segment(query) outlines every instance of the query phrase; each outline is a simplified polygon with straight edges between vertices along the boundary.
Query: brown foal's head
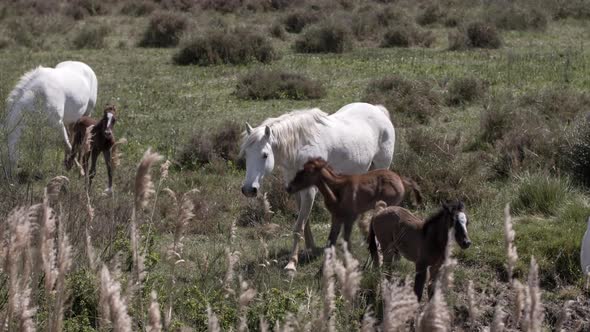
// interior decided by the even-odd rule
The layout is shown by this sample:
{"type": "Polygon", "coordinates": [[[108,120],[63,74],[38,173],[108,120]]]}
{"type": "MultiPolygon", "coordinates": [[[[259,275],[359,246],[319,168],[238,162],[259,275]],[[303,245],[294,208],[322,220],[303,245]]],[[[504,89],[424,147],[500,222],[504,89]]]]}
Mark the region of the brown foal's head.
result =
{"type": "Polygon", "coordinates": [[[296,173],[295,177],[289,184],[286,189],[288,193],[292,194],[304,189],[308,188],[314,185],[319,181],[321,174],[321,170],[327,166],[327,162],[320,158],[313,158],[304,164],[303,169],[296,173]]]}
{"type": "Polygon", "coordinates": [[[103,117],[100,124],[100,130],[106,139],[111,140],[113,139],[113,128],[116,122],[116,109],[114,105],[107,105],[104,110],[103,117]]]}
{"type": "Polygon", "coordinates": [[[449,204],[443,203],[443,207],[445,210],[452,218],[451,224],[448,226],[454,228],[455,239],[456,241],[462,249],[466,249],[470,247],[471,243],[468,234],[467,227],[469,223],[469,220],[465,212],[465,208],[463,202],[458,202],[449,204]]]}

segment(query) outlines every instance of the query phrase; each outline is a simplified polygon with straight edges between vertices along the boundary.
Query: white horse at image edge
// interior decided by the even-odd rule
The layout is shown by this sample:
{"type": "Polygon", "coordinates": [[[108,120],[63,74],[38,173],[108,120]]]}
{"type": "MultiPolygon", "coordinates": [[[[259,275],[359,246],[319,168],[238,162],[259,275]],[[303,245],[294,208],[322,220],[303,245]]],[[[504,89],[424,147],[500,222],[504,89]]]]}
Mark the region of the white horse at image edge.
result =
{"type": "Polygon", "coordinates": [[[38,112],[40,116],[46,116],[50,123],[61,131],[59,133],[63,138],[65,146],[70,152],[71,146],[68,134],[67,126],[76,122],[81,116],[90,115],[96,104],[97,98],[97,79],[93,70],[84,63],[76,61],[66,61],[60,63],[54,68],[40,66],[24,74],[9,95],[6,104],[6,117],[3,125],[4,132],[7,136],[8,164],[4,168],[7,176],[10,176],[18,160],[18,144],[23,128],[24,116],[27,112],[32,114],[38,112]]]}
{"type": "Polygon", "coordinates": [[[582,271],[587,278],[590,278],[589,273],[590,275],[590,216],[587,221],[587,227],[586,231],[582,240],[580,257],[581,263],[581,267],[582,271]]]}
{"type": "MultiPolygon", "coordinates": [[[[395,131],[388,112],[383,106],[364,103],[352,103],[345,106],[330,116],[318,109],[301,110],[288,113],[276,118],[266,119],[260,126],[253,128],[247,123],[247,133],[242,144],[240,154],[246,158],[246,177],[242,187],[242,194],[252,197],[257,195],[265,176],[269,175],[276,166],[282,169],[286,185],[310,158],[320,157],[327,161],[336,171],[348,174],[360,174],[372,169],[388,168],[392,161],[395,142],[395,131]]],[[[294,228],[294,240],[290,258],[286,269],[295,271],[298,258],[298,243],[303,232],[307,249],[315,248],[310,226],[306,224],[318,189],[314,187],[295,194],[299,210],[297,221],[294,228]]]]}

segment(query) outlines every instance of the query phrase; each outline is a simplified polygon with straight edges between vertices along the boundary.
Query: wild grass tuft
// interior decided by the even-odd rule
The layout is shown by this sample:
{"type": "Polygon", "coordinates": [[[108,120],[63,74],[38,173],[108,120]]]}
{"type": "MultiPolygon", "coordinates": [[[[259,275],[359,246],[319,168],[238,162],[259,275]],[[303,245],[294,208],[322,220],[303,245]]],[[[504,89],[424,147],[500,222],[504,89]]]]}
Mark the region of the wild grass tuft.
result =
{"type": "Polygon", "coordinates": [[[273,99],[292,99],[296,100],[307,99],[317,99],[325,96],[326,92],[323,86],[320,82],[310,79],[300,74],[290,72],[275,70],[262,70],[258,69],[251,72],[240,78],[235,91],[236,96],[242,99],[258,99],[262,100],[273,99]]]}

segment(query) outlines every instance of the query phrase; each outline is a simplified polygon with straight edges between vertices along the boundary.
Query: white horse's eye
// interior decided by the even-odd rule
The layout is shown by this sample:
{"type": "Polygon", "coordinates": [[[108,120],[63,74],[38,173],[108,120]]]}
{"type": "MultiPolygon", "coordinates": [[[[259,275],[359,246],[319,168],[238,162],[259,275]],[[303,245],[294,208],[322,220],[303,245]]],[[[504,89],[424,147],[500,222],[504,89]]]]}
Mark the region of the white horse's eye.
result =
{"type": "Polygon", "coordinates": [[[267,159],[268,158],[268,154],[267,153],[263,153],[262,157],[263,159],[267,159]]]}

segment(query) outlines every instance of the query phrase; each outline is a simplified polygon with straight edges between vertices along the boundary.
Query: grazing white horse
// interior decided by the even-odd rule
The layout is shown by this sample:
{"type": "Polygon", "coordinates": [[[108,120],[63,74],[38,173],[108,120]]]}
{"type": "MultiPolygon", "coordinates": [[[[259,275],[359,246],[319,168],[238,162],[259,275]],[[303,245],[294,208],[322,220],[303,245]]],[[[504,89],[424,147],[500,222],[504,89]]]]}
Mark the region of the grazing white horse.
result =
{"type": "Polygon", "coordinates": [[[590,272],[590,216],[587,221],[587,227],[586,231],[582,240],[581,249],[581,256],[580,254],[582,272],[586,277],[590,272]]]}
{"type": "MultiPolygon", "coordinates": [[[[392,161],[395,142],[395,132],[387,110],[383,106],[364,103],[353,103],[345,106],[330,116],[318,109],[294,111],[275,118],[266,119],[260,126],[253,128],[247,123],[247,133],[241,147],[241,153],[246,159],[246,177],[242,187],[242,193],[248,197],[256,196],[264,177],[272,172],[275,166],[282,168],[285,184],[289,183],[297,173],[310,158],[320,157],[327,161],[336,171],[348,174],[363,173],[371,169],[388,168],[392,161]]],[[[289,262],[285,269],[295,270],[298,258],[298,243],[302,232],[304,232],[307,249],[315,248],[309,224],[306,225],[317,191],[315,186],[295,194],[299,209],[299,213],[294,229],[294,241],[289,262]]]]}
{"type": "Polygon", "coordinates": [[[95,74],[89,66],[81,62],[73,61],[66,61],[60,63],[54,68],[40,66],[24,74],[9,95],[7,99],[6,119],[4,123],[4,129],[7,136],[9,165],[5,167],[8,177],[16,164],[18,157],[18,142],[23,128],[23,117],[26,112],[37,112],[44,113],[52,125],[59,129],[68,152],[72,150],[68,134],[67,126],[74,123],[82,116],[90,114],[95,106],[97,98],[97,79],[95,74]]]}

